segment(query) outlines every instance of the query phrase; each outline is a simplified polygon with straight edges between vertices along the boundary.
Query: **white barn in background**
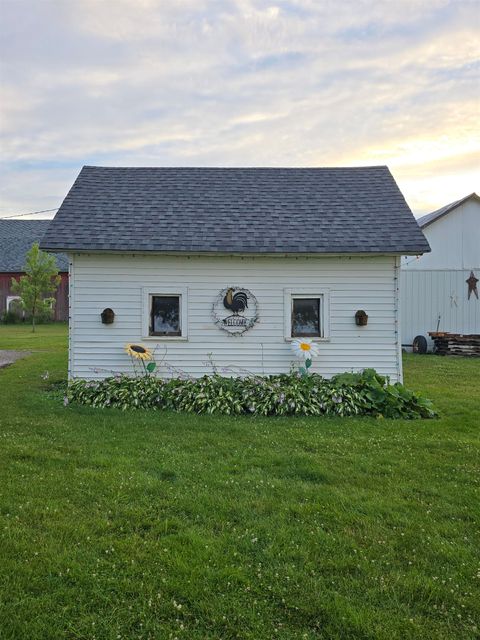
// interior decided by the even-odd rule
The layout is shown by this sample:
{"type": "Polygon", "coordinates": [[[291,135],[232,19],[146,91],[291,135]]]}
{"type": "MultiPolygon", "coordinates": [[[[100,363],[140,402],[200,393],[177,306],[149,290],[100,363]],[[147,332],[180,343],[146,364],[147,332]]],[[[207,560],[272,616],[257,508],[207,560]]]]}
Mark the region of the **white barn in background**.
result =
{"type": "Polygon", "coordinates": [[[401,323],[402,343],[410,346],[417,335],[426,336],[429,348],[434,346],[427,332],[436,331],[466,334],[480,334],[480,301],[473,290],[469,290],[467,282],[472,272],[480,281],[480,197],[473,193],[468,196],[422,217],[417,221],[431,246],[431,252],[420,256],[406,256],[402,257],[401,282],[401,323]]]}

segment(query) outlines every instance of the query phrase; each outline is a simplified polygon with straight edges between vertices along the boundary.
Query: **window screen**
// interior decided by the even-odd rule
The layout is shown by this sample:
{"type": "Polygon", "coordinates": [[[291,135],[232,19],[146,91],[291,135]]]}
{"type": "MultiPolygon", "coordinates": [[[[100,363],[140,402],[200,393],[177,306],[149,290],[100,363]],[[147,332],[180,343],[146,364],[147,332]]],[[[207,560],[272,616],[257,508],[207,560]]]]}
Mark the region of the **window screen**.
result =
{"type": "Polygon", "coordinates": [[[168,336],[181,336],[180,307],[180,296],[167,296],[155,295],[151,297],[151,311],[149,335],[168,336]]]}
{"type": "Polygon", "coordinates": [[[321,309],[321,301],[320,297],[313,297],[309,298],[292,298],[292,337],[322,337],[321,309]]]}

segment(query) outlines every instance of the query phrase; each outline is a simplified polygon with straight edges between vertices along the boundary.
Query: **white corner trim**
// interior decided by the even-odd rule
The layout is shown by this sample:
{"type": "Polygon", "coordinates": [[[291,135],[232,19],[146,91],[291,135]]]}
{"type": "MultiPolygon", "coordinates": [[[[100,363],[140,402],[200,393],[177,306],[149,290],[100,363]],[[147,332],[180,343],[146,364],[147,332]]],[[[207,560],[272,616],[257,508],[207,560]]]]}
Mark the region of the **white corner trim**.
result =
{"type": "Polygon", "coordinates": [[[295,288],[284,288],[284,337],[285,341],[290,342],[295,339],[291,335],[291,322],[292,300],[297,297],[321,297],[321,318],[323,330],[323,336],[310,338],[314,342],[326,342],[330,341],[330,288],[307,288],[297,287],[295,288]]]}
{"type": "Polygon", "coordinates": [[[69,328],[68,335],[68,379],[74,379],[74,361],[75,317],[75,295],[76,291],[75,286],[75,254],[68,254],[69,261],[68,290],[68,302],[69,306],[68,321],[69,328]]]}
{"type": "Polygon", "coordinates": [[[188,287],[174,286],[163,286],[153,287],[142,287],[142,340],[146,340],[156,342],[169,342],[188,341],[188,287]],[[180,295],[180,324],[182,336],[153,336],[149,335],[150,303],[150,297],[153,295],[180,295]]]}
{"type": "Polygon", "coordinates": [[[397,360],[396,364],[398,380],[399,382],[403,383],[403,361],[401,331],[400,294],[400,285],[401,263],[401,258],[395,256],[394,263],[394,309],[395,319],[394,317],[395,330],[396,356],[397,360]]]}

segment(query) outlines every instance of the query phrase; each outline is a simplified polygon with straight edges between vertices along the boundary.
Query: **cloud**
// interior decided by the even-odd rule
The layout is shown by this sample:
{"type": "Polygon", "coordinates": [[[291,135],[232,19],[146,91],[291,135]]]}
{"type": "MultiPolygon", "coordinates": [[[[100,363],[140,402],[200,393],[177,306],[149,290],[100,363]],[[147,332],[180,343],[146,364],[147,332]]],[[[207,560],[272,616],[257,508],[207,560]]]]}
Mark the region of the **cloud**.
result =
{"type": "Polygon", "coordinates": [[[82,4],[72,0],[4,0],[0,44],[2,59],[1,154],[0,214],[58,206],[82,164],[143,165],[309,166],[373,164],[389,164],[413,208],[425,211],[478,189],[479,167],[474,158],[480,147],[479,132],[478,11],[475,1],[428,0],[334,2],[313,0],[268,1],[240,0],[83,0],[82,4]]]}

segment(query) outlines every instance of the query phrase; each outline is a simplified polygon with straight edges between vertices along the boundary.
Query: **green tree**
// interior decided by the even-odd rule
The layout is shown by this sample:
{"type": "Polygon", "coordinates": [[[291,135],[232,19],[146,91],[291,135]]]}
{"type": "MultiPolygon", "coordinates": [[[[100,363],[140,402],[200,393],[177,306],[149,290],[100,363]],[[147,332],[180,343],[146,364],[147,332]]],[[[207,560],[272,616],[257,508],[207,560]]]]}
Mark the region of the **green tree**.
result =
{"type": "Polygon", "coordinates": [[[55,292],[61,280],[57,269],[55,257],[47,253],[40,250],[38,242],[35,242],[32,246],[26,256],[25,275],[21,277],[18,281],[12,278],[11,288],[13,292],[20,296],[22,308],[30,314],[32,321],[32,331],[35,332],[35,321],[39,314],[49,313],[56,299],[50,295],[55,292]]]}

